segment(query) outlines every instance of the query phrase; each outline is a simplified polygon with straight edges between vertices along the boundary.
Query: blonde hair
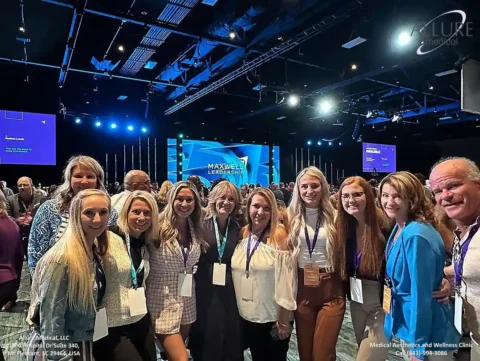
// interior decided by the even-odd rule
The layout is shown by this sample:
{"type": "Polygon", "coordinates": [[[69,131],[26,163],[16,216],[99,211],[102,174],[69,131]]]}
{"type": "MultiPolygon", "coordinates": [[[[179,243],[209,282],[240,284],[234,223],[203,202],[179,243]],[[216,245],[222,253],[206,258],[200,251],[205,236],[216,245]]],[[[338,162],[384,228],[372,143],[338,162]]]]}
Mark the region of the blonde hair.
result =
{"type": "Polygon", "coordinates": [[[195,206],[193,212],[189,217],[193,226],[194,232],[191,236],[196,238],[197,242],[199,242],[201,246],[205,247],[206,245],[202,238],[202,209],[200,197],[194,185],[189,182],[183,181],[174,184],[170,192],[168,192],[166,207],[160,215],[159,218],[159,238],[161,239],[155,241],[154,244],[157,248],[161,245],[170,244],[174,244],[179,237],[179,232],[176,226],[177,215],[174,209],[174,203],[177,196],[181,190],[186,188],[190,190],[194,198],[195,206]]]}
{"type": "Polygon", "coordinates": [[[220,198],[224,196],[229,192],[231,192],[233,196],[235,204],[234,208],[231,214],[232,217],[237,217],[241,206],[241,198],[237,187],[232,183],[228,181],[222,181],[217,184],[209,194],[208,203],[206,210],[206,219],[210,218],[217,213],[216,208],[216,203],[220,198]]]}
{"type": "Polygon", "coordinates": [[[168,192],[172,189],[173,185],[173,183],[169,180],[167,180],[163,182],[157,196],[158,201],[162,203],[166,203],[167,199],[168,192]]]}
{"type": "Polygon", "coordinates": [[[53,196],[59,209],[64,212],[68,210],[71,202],[74,196],[73,190],[71,186],[71,181],[73,170],[76,166],[82,166],[89,169],[95,174],[97,181],[96,188],[107,194],[104,184],[104,172],[102,166],[93,158],[88,156],[80,155],[70,158],[69,160],[63,174],[63,183],[58,187],[53,196]]]}
{"type": "Polygon", "coordinates": [[[401,198],[409,202],[408,219],[410,221],[415,221],[429,223],[437,229],[437,221],[434,212],[433,202],[426,196],[425,188],[418,179],[412,173],[404,171],[389,174],[380,182],[378,199],[381,205],[382,190],[385,184],[388,184],[396,190],[401,198]]]}
{"type": "Polygon", "coordinates": [[[6,205],[6,199],[2,191],[0,189],[0,218],[6,216],[7,216],[6,205]]]}
{"type": "MultiPolygon", "coordinates": [[[[72,199],[70,207],[70,217],[69,224],[64,234],[56,244],[51,249],[47,254],[46,258],[50,261],[65,264],[68,270],[67,276],[68,282],[67,293],[66,295],[69,308],[74,309],[83,314],[90,312],[95,309],[93,294],[94,271],[92,265],[91,252],[87,248],[85,234],[82,227],[81,219],[84,203],[87,198],[93,196],[100,196],[105,198],[110,213],[111,205],[110,198],[104,192],[94,189],[88,189],[80,192],[72,199]]],[[[108,248],[108,241],[107,228],[103,233],[97,237],[97,242],[100,255],[104,255],[108,248]]]]}
{"type": "Polygon", "coordinates": [[[118,221],[118,226],[120,230],[123,234],[129,234],[130,232],[128,224],[128,215],[131,209],[132,205],[135,200],[139,200],[143,201],[147,204],[151,211],[151,224],[149,228],[145,231],[145,239],[146,243],[151,244],[158,238],[159,228],[159,213],[157,204],[153,196],[149,193],[145,191],[136,190],[138,191],[131,192],[126,199],[124,205],[119,214],[118,221]]]}
{"type": "Polygon", "coordinates": [[[329,187],[326,179],[322,172],[317,167],[308,167],[301,171],[298,175],[293,189],[291,201],[287,211],[289,226],[286,228],[290,230],[287,241],[290,248],[297,249],[300,247],[299,240],[300,233],[305,224],[305,218],[306,208],[300,194],[300,181],[303,176],[307,175],[317,178],[320,182],[320,188],[321,196],[318,208],[319,215],[319,221],[323,224],[327,231],[327,245],[326,243],[327,259],[329,260],[328,269],[337,272],[341,272],[341,262],[338,255],[335,250],[336,242],[335,211],[330,201],[329,187]]]}
{"type": "Polygon", "coordinates": [[[246,237],[247,233],[252,231],[252,220],[250,216],[250,209],[254,196],[258,195],[264,198],[270,207],[271,210],[269,224],[267,225],[268,231],[265,235],[268,235],[271,244],[276,245],[277,240],[276,236],[278,224],[278,218],[276,201],[275,197],[273,193],[270,189],[266,188],[256,188],[249,196],[247,201],[245,218],[247,222],[247,227],[244,228],[243,237],[246,237]]]}

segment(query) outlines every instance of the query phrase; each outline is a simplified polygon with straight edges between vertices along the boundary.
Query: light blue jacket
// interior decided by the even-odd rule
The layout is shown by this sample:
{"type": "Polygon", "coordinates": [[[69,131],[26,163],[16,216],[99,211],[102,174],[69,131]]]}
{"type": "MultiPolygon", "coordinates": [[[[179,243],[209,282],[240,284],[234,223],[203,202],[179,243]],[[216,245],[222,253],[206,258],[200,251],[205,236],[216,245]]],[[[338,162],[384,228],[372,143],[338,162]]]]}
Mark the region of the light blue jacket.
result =
{"type": "Polygon", "coordinates": [[[416,357],[424,359],[425,351],[442,351],[455,349],[460,337],[453,324],[453,313],[450,305],[441,303],[433,298],[433,291],[440,288],[443,277],[444,255],[444,246],[440,234],[429,224],[414,221],[407,224],[401,232],[397,240],[393,244],[393,238],[397,231],[396,225],[389,238],[386,250],[387,254],[386,275],[392,282],[392,297],[391,312],[386,315],[384,327],[386,336],[390,341],[393,335],[410,345],[410,351],[414,352],[416,357]]]}

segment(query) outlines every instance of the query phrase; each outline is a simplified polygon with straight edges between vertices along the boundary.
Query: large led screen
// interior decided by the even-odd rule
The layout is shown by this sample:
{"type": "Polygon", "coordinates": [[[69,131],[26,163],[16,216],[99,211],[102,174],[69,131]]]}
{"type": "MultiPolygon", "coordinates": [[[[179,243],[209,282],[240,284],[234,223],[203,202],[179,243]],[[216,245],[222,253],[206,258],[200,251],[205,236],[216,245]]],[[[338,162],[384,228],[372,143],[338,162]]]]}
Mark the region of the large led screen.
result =
{"type": "Polygon", "coordinates": [[[387,173],[396,172],[396,146],[394,145],[364,143],[362,144],[363,152],[362,150],[363,164],[363,172],[370,172],[387,173]]]}
{"type": "Polygon", "coordinates": [[[55,122],[55,115],[3,110],[0,110],[0,164],[29,165],[56,165],[56,145],[55,122]]]}
{"type": "MultiPolygon", "coordinates": [[[[239,186],[243,184],[255,184],[259,183],[263,186],[269,185],[269,166],[270,158],[268,145],[261,145],[237,143],[225,143],[221,142],[183,139],[182,144],[182,155],[181,159],[182,179],[185,180],[191,175],[198,175],[208,188],[212,181],[222,178],[226,179],[239,186]]],[[[175,139],[168,139],[168,174],[170,180],[175,181],[176,179],[177,162],[179,161],[176,150],[177,144],[175,139]],[[175,158],[176,164],[171,164],[175,158]]],[[[273,159],[274,166],[273,177],[272,181],[278,182],[280,178],[280,170],[279,166],[280,158],[280,147],[275,147],[273,159]]]]}

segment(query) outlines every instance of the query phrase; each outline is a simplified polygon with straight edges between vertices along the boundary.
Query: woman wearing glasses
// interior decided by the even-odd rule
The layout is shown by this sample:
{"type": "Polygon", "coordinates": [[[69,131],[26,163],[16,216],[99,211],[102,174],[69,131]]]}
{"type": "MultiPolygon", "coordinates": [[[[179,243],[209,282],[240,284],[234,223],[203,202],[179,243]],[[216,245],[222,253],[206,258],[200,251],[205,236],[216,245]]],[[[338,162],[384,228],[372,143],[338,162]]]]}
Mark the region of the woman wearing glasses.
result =
{"type": "Polygon", "coordinates": [[[453,315],[450,305],[436,302],[432,295],[432,290],[439,288],[442,282],[444,261],[444,248],[442,238],[434,227],[436,223],[431,202],[426,196],[424,188],[415,176],[407,172],[397,172],[390,174],[382,180],[379,189],[381,205],[387,216],[396,222],[386,247],[386,270],[383,303],[383,307],[386,313],[385,320],[385,332],[388,340],[395,336],[406,344],[402,349],[405,359],[413,361],[422,360],[451,360],[453,351],[460,338],[453,325],[453,315]]]}
{"type": "Polygon", "coordinates": [[[197,320],[193,326],[189,344],[195,361],[243,361],[243,339],[240,326],[241,320],[238,310],[232,278],[231,259],[238,241],[240,227],[236,219],[240,205],[240,197],[237,187],[228,181],[221,181],[211,191],[207,208],[203,234],[205,240],[209,246],[207,252],[201,255],[195,278],[197,302],[197,320]]]}

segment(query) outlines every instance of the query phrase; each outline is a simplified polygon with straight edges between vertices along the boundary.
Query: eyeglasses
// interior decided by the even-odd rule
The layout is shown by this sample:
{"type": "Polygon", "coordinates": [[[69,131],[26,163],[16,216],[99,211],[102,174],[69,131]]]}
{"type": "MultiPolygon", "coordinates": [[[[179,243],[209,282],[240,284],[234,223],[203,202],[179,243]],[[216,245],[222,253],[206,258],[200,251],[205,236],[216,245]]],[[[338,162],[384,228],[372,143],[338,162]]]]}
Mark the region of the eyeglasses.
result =
{"type": "Polygon", "coordinates": [[[128,183],[124,183],[128,186],[134,189],[149,188],[150,188],[151,182],[150,184],[150,180],[148,180],[144,182],[138,182],[128,183]]]}
{"type": "Polygon", "coordinates": [[[343,201],[347,201],[351,199],[349,198],[353,198],[354,201],[356,201],[360,200],[365,193],[363,192],[355,192],[351,194],[347,194],[347,193],[341,195],[341,197],[343,201]]]}

